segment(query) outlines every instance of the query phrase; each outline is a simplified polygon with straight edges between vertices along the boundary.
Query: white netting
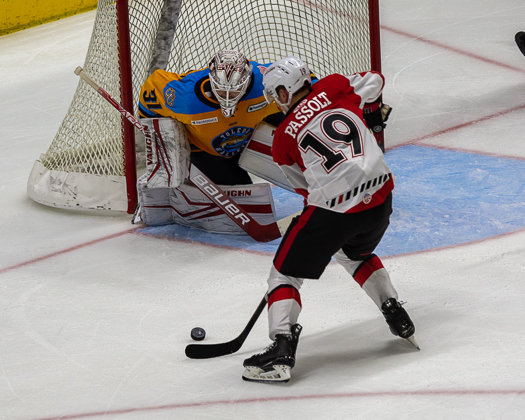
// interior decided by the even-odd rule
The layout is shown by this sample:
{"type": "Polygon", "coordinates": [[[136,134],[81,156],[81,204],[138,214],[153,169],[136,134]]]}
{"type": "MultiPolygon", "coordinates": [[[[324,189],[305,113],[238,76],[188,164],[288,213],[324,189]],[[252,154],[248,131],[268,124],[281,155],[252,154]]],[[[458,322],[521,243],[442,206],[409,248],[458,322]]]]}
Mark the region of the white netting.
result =
{"type": "MultiPolygon", "coordinates": [[[[107,175],[124,176],[123,133],[121,116],[111,105],[104,100],[86,83],[80,81],[71,105],[48,151],[39,159],[47,169],[60,171],[107,175]]],[[[116,5],[115,1],[99,0],[92,36],[83,68],[92,78],[118,102],[121,102],[120,68],[116,5]]],[[[130,35],[133,73],[136,73],[133,98],[137,98],[149,61],[162,6],[162,0],[136,1],[131,0],[129,5],[130,11],[130,35]]]]}
{"type": "MultiPolygon", "coordinates": [[[[166,70],[179,73],[205,67],[212,56],[221,49],[239,49],[251,60],[267,63],[291,54],[301,57],[316,75],[320,77],[336,72],[347,74],[371,69],[368,0],[183,0],[166,70]]],[[[70,108],[48,151],[41,156],[40,162],[49,170],[90,174],[125,176],[124,165],[122,122],[120,114],[84,82],[80,81],[70,108]]],[[[91,41],[83,69],[117,101],[121,102],[116,1],[99,0],[91,41]]],[[[165,0],[128,0],[129,11],[134,114],[141,85],[146,79],[151,62],[159,23],[165,0]]]]}
{"type": "Polygon", "coordinates": [[[230,48],[241,50],[249,59],[265,63],[293,54],[297,55],[305,61],[317,75],[322,76],[335,72],[348,73],[370,69],[370,56],[368,0],[251,0],[212,0],[208,1],[183,1],[167,71],[181,72],[206,66],[209,60],[218,50],[230,48]]]}

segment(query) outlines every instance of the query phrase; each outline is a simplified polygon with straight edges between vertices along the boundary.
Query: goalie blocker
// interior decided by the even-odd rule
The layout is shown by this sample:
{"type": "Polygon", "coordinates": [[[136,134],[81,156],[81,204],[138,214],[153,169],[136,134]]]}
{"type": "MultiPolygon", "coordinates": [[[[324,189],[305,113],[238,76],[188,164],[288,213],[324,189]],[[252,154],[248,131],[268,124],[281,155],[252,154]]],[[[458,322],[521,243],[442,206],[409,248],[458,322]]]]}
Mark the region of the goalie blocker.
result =
{"type": "Polygon", "coordinates": [[[191,151],[184,126],[172,119],[166,118],[157,118],[153,119],[140,119],[143,126],[146,156],[146,183],[149,188],[178,187],[189,176],[188,167],[188,161],[191,151]]]}

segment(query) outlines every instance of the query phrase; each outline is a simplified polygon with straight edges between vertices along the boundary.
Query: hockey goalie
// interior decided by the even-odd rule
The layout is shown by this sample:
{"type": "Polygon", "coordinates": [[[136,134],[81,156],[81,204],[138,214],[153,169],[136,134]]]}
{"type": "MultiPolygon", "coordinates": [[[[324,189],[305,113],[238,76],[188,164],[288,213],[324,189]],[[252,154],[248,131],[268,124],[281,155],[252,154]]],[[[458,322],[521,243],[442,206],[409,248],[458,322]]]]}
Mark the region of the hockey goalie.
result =
{"type": "MultiPolygon", "coordinates": [[[[173,223],[217,233],[236,234],[246,234],[240,227],[189,180],[190,145],[187,139],[185,127],[179,122],[170,118],[160,118],[156,119],[141,119],[145,132],[146,156],[146,172],[138,180],[137,184],[139,203],[133,219],[134,224],[141,221],[150,226],[164,225],[173,223]]],[[[220,185],[220,188],[261,225],[267,225],[276,221],[275,211],[270,182],[262,182],[254,184],[220,185]]],[[[243,156],[247,164],[245,168],[268,178],[275,177],[275,183],[285,183],[284,177],[277,166],[271,160],[271,156],[255,151],[248,151],[243,156]]],[[[263,124],[259,132],[267,132],[272,128],[267,124],[263,124]]],[[[255,145],[257,137],[262,137],[261,142],[267,140],[262,133],[253,137],[255,145]]],[[[271,149],[271,144],[265,146],[271,149]]]]}
{"type": "Polygon", "coordinates": [[[138,181],[139,207],[133,219],[153,226],[175,223],[213,232],[239,234],[245,232],[188,179],[188,163],[196,166],[260,224],[264,225],[276,222],[275,211],[270,184],[266,182],[253,184],[248,171],[277,185],[289,185],[281,172],[271,159],[272,125],[261,122],[281,113],[275,106],[267,104],[262,93],[262,77],[267,65],[250,62],[238,51],[222,51],[213,56],[208,68],[179,75],[158,69],[147,79],[142,88],[139,107],[141,122],[145,128],[146,172],[138,181]],[[249,140],[261,139],[252,143],[265,149],[247,151],[245,159],[241,160],[249,140]]]}

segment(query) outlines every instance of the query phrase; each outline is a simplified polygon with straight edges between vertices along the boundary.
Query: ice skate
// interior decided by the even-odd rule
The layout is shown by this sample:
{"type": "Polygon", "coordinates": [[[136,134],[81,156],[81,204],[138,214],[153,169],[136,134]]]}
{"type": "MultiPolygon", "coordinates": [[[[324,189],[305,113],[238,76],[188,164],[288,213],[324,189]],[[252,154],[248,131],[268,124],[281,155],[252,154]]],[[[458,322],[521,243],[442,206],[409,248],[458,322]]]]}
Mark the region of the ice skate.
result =
{"type": "Polygon", "coordinates": [[[244,380],[249,381],[268,383],[285,383],[289,381],[291,377],[291,370],[295,364],[295,356],[299,338],[302,328],[298,323],[292,326],[290,334],[277,334],[274,342],[261,353],[253,356],[245,360],[243,364],[245,370],[242,376],[244,380]]]}
{"type": "Polygon", "coordinates": [[[415,329],[414,325],[405,309],[401,305],[395,298],[388,298],[382,305],[381,310],[389,326],[392,333],[393,334],[407,340],[411,344],[419,350],[421,350],[414,337],[415,329]]]}

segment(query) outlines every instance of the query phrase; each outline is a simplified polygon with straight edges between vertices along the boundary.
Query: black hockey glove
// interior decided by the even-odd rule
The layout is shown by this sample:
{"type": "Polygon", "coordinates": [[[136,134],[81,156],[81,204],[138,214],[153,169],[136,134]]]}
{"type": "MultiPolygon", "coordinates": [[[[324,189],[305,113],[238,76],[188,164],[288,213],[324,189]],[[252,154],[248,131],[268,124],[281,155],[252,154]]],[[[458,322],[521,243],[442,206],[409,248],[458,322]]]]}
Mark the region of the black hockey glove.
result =
{"type": "Polygon", "coordinates": [[[386,126],[385,122],[387,121],[392,109],[389,105],[383,104],[380,100],[375,102],[365,104],[363,111],[363,117],[369,129],[374,133],[381,133],[386,126]]]}

